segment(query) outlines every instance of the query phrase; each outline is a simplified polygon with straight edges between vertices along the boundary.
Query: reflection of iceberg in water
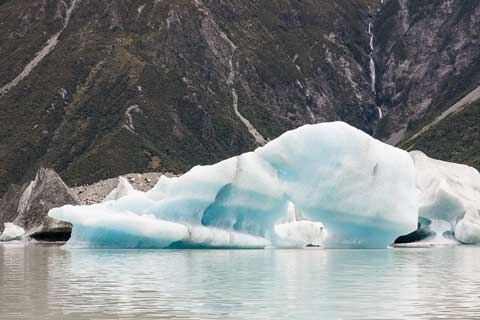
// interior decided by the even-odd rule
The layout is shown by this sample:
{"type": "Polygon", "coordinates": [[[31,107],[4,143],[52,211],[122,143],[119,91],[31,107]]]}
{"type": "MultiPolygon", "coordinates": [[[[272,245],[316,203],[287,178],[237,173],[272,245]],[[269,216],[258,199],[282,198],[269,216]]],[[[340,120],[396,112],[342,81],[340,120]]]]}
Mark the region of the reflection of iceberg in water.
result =
{"type": "Polygon", "coordinates": [[[156,186],[148,192],[122,192],[113,200],[90,206],[67,206],[50,211],[49,216],[72,223],[74,227],[69,247],[109,247],[142,248],[189,247],[256,248],[279,244],[293,246],[308,242],[321,242],[320,225],[310,222],[321,222],[328,232],[324,247],[387,247],[397,236],[414,230],[417,223],[417,208],[414,164],[408,153],[385,144],[344,123],[336,122],[305,126],[286,133],[257,150],[234,157],[210,166],[197,166],[182,176],[174,178],[162,177],[156,186]],[[297,221],[289,226],[278,225],[287,216],[290,203],[302,211],[308,222],[297,221]]]}

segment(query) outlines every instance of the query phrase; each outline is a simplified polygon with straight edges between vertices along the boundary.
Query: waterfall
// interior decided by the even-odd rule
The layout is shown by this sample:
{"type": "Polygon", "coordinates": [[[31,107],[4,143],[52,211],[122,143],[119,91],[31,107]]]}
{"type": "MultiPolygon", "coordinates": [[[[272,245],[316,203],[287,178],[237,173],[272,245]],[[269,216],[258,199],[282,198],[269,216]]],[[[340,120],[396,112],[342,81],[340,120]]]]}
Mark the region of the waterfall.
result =
{"type": "Polygon", "coordinates": [[[370,52],[369,56],[370,62],[370,67],[371,85],[372,91],[375,95],[376,91],[375,85],[376,83],[376,76],[375,63],[373,58],[374,46],[373,47],[374,39],[374,35],[372,31],[372,23],[369,23],[368,28],[368,33],[370,37],[370,52]]]}
{"type": "MultiPolygon", "coordinates": [[[[368,33],[370,37],[369,44],[370,45],[369,62],[371,81],[371,88],[372,92],[376,97],[376,71],[375,62],[373,58],[374,50],[374,36],[372,28],[372,24],[371,21],[368,25],[368,33]]],[[[377,107],[379,120],[383,118],[383,114],[381,109],[378,105],[377,107]]]]}

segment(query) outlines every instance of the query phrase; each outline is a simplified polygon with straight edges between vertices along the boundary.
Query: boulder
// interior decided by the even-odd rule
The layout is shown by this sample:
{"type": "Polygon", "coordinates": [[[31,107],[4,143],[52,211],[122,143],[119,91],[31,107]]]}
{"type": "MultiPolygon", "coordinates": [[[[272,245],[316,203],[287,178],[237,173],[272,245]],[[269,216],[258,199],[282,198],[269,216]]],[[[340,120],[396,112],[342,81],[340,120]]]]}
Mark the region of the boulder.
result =
{"type": "Polygon", "coordinates": [[[20,198],[26,186],[26,185],[22,186],[11,184],[8,190],[3,196],[0,200],[0,234],[3,232],[5,227],[4,224],[8,222],[12,222],[16,218],[17,214],[17,209],[20,198]]]}
{"type": "Polygon", "coordinates": [[[72,224],[48,217],[48,213],[50,209],[62,206],[68,204],[79,204],[78,198],[62,180],[58,174],[52,169],[40,168],[37,172],[33,181],[22,186],[23,187],[12,186],[2,199],[0,203],[0,222],[3,229],[3,223],[12,222],[16,225],[25,229],[25,233],[26,237],[44,241],[66,241],[70,236],[72,224]]]}

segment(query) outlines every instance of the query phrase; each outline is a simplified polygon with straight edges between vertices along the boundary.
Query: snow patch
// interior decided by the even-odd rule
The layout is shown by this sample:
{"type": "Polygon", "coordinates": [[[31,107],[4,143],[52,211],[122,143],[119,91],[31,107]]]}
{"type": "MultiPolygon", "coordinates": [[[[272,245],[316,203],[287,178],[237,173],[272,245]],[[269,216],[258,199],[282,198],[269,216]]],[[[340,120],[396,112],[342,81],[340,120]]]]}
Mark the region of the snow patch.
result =
{"type": "Polygon", "coordinates": [[[138,105],[132,105],[128,107],[125,112],[126,122],[127,123],[122,126],[131,132],[135,134],[137,134],[135,130],[135,126],[134,126],[132,113],[134,112],[138,113],[142,113],[142,111],[138,105]]]}
{"type": "Polygon", "coordinates": [[[62,98],[64,100],[66,99],[68,92],[65,88],[60,88],[58,91],[58,93],[62,98]]]}

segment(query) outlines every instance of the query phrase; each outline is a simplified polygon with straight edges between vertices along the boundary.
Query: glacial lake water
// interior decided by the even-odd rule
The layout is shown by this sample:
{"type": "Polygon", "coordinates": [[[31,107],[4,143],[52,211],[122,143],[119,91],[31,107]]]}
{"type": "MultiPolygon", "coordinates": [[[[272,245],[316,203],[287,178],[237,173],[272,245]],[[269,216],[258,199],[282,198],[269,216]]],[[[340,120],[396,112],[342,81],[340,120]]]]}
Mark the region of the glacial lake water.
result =
{"type": "Polygon", "coordinates": [[[324,250],[320,249],[292,250],[78,250],[68,251],[56,246],[9,244],[0,245],[0,319],[437,319],[480,319],[480,247],[465,246],[445,248],[365,250],[324,250]]]}

